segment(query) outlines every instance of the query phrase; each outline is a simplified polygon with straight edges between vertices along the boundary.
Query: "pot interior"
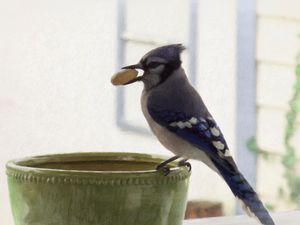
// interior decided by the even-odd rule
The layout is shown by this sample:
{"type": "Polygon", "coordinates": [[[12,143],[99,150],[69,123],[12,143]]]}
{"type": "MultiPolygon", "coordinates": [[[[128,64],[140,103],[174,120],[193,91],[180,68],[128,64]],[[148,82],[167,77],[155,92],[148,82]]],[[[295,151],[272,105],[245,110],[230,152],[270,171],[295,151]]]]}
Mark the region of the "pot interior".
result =
{"type": "MultiPolygon", "coordinates": [[[[157,158],[146,154],[124,153],[73,153],[69,154],[47,155],[42,156],[38,156],[20,160],[17,160],[12,163],[18,166],[35,168],[40,169],[62,170],[89,171],[120,171],[124,172],[129,171],[151,171],[156,170],[156,166],[164,160],[158,157],[157,158]]],[[[178,165],[170,163],[170,167],[175,167],[178,165]]]]}
{"type": "Polygon", "coordinates": [[[94,161],[86,161],[64,162],[55,162],[45,163],[34,165],[31,167],[40,168],[54,169],[71,170],[95,171],[141,171],[154,170],[157,165],[156,163],[152,162],[127,161],[109,160],[98,160],[94,161]]]}

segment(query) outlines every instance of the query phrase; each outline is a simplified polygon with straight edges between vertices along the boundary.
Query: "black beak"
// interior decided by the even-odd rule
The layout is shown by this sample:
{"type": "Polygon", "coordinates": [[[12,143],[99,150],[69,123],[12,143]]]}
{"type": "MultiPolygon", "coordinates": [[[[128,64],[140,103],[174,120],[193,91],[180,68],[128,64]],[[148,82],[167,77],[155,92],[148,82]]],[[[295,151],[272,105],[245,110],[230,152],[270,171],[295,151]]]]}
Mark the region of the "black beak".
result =
{"type": "MultiPolygon", "coordinates": [[[[123,67],[121,68],[124,69],[142,69],[143,71],[143,67],[141,63],[139,63],[137,64],[131,65],[123,67]]],[[[135,78],[124,84],[125,85],[133,83],[137,81],[141,81],[143,79],[142,76],[139,76],[135,78]]]]}
{"type": "Polygon", "coordinates": [[[124,69],[143,69],[143,65],[142,67],[141,63],[139,63],[137,64],[131,65],[123,67],[121,68],[124,69]]]}

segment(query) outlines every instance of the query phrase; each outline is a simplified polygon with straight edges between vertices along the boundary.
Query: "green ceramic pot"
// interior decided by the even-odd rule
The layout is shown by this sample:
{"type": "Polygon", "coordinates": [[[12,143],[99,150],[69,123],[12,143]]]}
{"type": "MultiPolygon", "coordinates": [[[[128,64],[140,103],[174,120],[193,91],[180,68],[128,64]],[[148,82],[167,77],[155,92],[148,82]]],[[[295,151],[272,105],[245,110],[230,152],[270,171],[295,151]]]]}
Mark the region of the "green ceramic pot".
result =
{"type": "Polygon", "coordinates": [[[160,163],[164,158],[144,154],[128,153],[74,153],[70,154],[49,155],[32,157],[19,160],[14,160],[7,163],[7,173],[11,204],[15,225],[181,225],[186,205],[186,198],[189,178],[190,174],[186,167],[178,167],[171,163],[172,171],[167,177],[155,170],[156,165],[160,163]]]}

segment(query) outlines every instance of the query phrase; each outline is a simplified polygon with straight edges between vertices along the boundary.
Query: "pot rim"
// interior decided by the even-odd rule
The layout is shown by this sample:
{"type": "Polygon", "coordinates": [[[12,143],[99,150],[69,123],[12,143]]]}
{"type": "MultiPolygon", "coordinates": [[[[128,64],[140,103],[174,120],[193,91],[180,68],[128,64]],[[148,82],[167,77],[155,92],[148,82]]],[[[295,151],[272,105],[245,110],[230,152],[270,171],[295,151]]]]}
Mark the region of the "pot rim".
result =
{"type": "MultiPolygon", "coordinates": [[[[75,152],[73,153],[69,153],[51,154],[32,156],[16,159],[11,160],[7,162],[6,167],[8,176],[18,173],[18,174],[25,173],[45,175],[85,175],[89,176],[102,175],[109,175],[113,174],[118,175],[132,174],[137,175],[150,175],[162,173],[154,169],[152,170],[137,170],[131,171],[127,170],[121,171],[93,171],[89,170],[63,169],[41,168],[33,166],[48,162],[61,162],[92,161],[96,161],[100,159],[109,160],[132,161],[160,163],[169,158],[161,155],[152,154],[148,154],[131,152],[75,152]]],[[[175,175],[184,174],[190,176],[190,171],[185,167],[180,167],[176,165],[178,164],[174,163],[167,164],[171,166],[171,174],[175,175]]]]}

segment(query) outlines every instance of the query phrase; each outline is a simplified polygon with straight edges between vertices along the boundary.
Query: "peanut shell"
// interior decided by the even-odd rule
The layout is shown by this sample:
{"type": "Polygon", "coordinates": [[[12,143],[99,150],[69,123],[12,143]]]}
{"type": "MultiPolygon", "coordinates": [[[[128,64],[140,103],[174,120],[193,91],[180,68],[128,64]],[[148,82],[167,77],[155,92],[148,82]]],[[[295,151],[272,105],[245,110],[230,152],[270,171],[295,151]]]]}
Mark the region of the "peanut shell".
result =
{"type": "Polygon", "coordinates": [[[111,83],[114,85],[123,85],[130,81],[131,80],[137,77],[138,73],[138,71],[133,69],[123,69],[113,75],[111,78],[111,83]]]}

